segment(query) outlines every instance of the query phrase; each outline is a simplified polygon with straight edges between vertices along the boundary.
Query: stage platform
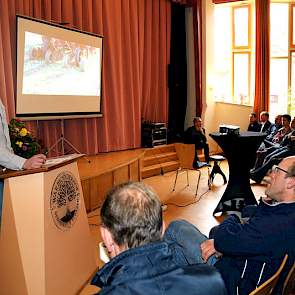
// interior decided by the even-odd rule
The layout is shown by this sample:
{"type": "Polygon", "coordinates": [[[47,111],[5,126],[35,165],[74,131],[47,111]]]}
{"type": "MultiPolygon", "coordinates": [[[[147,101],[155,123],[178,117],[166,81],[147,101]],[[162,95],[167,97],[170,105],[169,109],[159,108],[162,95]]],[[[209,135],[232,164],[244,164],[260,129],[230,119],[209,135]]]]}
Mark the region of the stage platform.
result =
{"type": "Polygon", "coordinates": [[[84,157],[78,160],[78,166],[87,213],[101,206],[105,193],[112,187],[117,184],[128,181],[141,181],[141,169],[142,161],[146,149],[141,148],[122,151],[103,153],[93,156],[84,157]]]}

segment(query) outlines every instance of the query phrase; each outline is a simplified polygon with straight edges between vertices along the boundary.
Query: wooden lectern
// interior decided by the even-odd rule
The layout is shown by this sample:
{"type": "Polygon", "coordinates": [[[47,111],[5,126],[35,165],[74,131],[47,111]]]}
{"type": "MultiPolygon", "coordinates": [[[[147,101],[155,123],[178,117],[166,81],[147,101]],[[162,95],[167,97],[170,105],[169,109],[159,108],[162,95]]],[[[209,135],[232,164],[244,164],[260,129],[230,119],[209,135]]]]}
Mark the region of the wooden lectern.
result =
{"type": "Polygon", "coordinates": [[[82,156],[75,154],[53,159],[49,159],[43,167],[38,169],[22,171],[11,171],[0,175],[4,180],[4,194],[0,240],[0,295],[68,295],[77,294],[96,270],[94,245],[91,239],[76,160],[82,156]]]}

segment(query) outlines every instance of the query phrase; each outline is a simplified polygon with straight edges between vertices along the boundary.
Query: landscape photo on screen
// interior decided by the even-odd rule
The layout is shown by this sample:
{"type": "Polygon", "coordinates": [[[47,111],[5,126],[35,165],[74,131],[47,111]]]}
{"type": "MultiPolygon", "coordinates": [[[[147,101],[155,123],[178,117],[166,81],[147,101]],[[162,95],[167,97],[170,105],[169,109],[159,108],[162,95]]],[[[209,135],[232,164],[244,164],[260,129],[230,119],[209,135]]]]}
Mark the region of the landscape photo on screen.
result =
{"type": "Polygon", "coordinates": [[[25,34],[25,46],[23,70],[23,77],[22,94],[59,95],[100,96],[101,83],[100,70],[101,56],[100,48],[52,37],[26,31],[25,34]]]}

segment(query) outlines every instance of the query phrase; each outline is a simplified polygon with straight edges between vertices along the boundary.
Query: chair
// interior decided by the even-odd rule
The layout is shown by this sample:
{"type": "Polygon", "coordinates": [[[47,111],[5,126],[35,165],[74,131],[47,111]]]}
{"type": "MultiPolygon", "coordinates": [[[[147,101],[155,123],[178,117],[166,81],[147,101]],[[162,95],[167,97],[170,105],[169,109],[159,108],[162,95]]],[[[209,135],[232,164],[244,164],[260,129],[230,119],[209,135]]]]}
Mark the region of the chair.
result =
{"type": "Polygon", "coordinates": [[[274,289],[279,278],[281,272],[285,265],[288,258],[288,254],[286,254],[279,268],[273,276],[266,281],[248,295],[263,295],[272,294],[273,289],[274,289]]]}
{"type": "Polygon", "coordinates": [[[195,145],[193,144],[175,143],[175,147],[176,151],[180,164],[180,166],[176,172],[176,175],[174,183],[173,190],[171,191],[175,191],[175,189],[179,173],[184,169],[187,173],[187,186],[189,186],[189,177],[188,172],[189,170],[193,170],[197,172],[198,174],[197,182],[197,186],[195,196],[197,196],[198,189],[201,176],[201,170],[199,170],[203,167],[208,167],[208,186],[209,190],[211,185],[209,177],[209,166],[210,165],[206,164],[200,168],[194,168],[193,165],[194,160],[195,156],[195,145]]]}
{"type": "Polygon", "coordinates": [[[293,265],[290,270],[286,278],[283,286],[283,290],[282,294],[285,295],[295,294],[295,263],[293,263],[293,265]],[[293,294],[292,292],[293,290],[293,294]]]}
{"type": "Polygon", "coordinates": [[[214,161],[214,164],[210,174],[210,180],[212,184],[214,179],[214,178],[216,174],[220,174],[222,177],[225,185],[227,182],[227,180],[225,175],[221,169],[220,166],[220,161],[225,160],[225,159],[226,158],[221,155],[211,155],[210,157],[210,161],[214,161]]]}

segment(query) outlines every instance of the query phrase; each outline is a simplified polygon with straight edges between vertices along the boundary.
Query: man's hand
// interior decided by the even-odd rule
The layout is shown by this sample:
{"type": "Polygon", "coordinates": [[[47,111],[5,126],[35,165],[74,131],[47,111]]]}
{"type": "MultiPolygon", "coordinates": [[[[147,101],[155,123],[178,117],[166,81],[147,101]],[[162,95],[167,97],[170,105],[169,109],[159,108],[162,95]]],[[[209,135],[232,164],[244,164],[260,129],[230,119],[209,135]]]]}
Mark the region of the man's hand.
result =
{"type": "Polygon", "coordinates": [[[216,258],[217,257],[221,256],[221,253],[217,252],[214,246],[214,239],[210,239],[201,243],[200,247],[201,249],[202,259],[203,257],[204,262],[207,262],[210,256],[211,256],[215,254],[216,258]]]}
{"type": "Polygon", "coordinates": [[[44,164],[46,160],[46,156],[42,154],[37,154],[26,160],[23,166],[23,169],[32,169],[39,168],[44,164]]]}

